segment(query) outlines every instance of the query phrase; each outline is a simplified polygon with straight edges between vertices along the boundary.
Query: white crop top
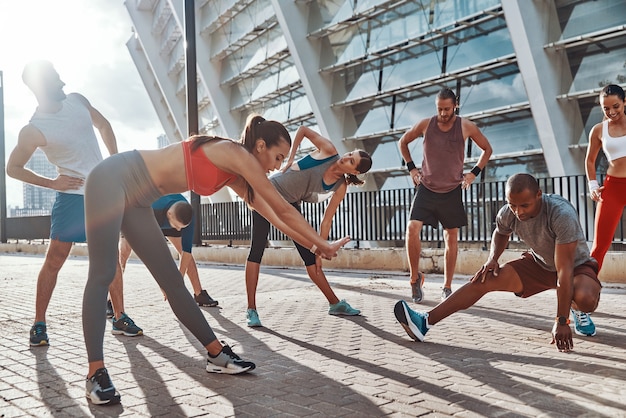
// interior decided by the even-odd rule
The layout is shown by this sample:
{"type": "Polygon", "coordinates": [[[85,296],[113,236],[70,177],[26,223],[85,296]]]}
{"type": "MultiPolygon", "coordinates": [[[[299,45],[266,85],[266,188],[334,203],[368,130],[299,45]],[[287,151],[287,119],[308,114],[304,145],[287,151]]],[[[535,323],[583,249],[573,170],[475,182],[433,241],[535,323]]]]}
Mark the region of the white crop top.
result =
{"type": "Polygon", "coordinates": [[[608,124],[609,120],[605,120],[607,121],[602,122],[602,135],[601,137],[603,150],[608,160],[611,161],[624,157],[626,157],[626,136],[614,137],[610,137],[608,130],[608,124]]]}

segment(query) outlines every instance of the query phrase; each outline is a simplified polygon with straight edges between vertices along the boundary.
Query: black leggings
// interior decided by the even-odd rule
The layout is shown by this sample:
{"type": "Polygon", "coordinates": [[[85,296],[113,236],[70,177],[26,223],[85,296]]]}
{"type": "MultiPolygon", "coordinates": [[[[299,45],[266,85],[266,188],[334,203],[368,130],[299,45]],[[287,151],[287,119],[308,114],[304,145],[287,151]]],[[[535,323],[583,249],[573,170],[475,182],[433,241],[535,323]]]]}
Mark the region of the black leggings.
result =
{"type": "MultiPolygon", "coordinates": [[[[258,212],[254,211],[252,213],[252,234],[249,255],[247,259],[248,261],[260,264],[264,253],[270,228],[270,223],[262,216],[258,212]]],[[[306,267],[307,266],[315,265],[315,255],[306,248],[294,241],[293,242],[306,267]]],[[[292,203],[292,204],[301,214],[301,209],[299,203],[292,203]]]]}
{"type": "Polygon", "coordinates": [[[88,278],[83,297],[83,330],[89,362],[103,360],[103,340],[106,323],[105,313],[108,288],[114,277],[118,260],[118,244],[121,231],[133,249],[165,292],[171,308],[178,319],[205,346],[214,341],[216,337],[203,314],[186,288],[178,267],[172,257],[150,205],[161,195],[151,179],[141,155],[136,150],[110,156],[93,169],[86,182],[85,199],[86,229],[89,257],[88,278]]]}

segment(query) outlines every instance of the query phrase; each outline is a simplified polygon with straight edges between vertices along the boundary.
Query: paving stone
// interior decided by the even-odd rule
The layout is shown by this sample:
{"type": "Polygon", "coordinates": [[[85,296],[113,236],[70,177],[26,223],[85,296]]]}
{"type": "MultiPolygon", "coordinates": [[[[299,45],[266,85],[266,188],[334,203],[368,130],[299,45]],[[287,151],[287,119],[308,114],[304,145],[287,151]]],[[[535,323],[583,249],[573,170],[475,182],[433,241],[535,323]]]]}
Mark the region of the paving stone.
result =
{"type": "MultiPolygon", "coordinates": [[[[411,341],[392,315],[397,299],[411,300],[406,274],[329,270],[326,274],[336,294],[364,312],[360,317],[335,317],[327,314],[328,303],[303,270],[262,267],[257,300],[264,328],[247,328],[245,317],[246,301],[243,267],[200,263],[198,268],[205,289],[221,302],[218,308],[201,308],[219,339],[228,342],[236,353],[257,363],[257,369],[246,375],[231,376],[206,373],[206,350],[176,319],[144,265],[134,260],[129,263],[124,277],[126,310],[146,334],[135,338],[112,336],[108,322],[104,340],[105,360],[113,381],[122,396],[122,405],[103,407],[90,404],[85,397],[86,355],[79,316],[89,260],[71,256],[62,269],[47,313],[50,348],[29,348],[27,335],[33,320],[36,278],[43,259],[42,255],[2,254],[0,258],[0,378],[0,410],[4,417],[38,416],[167,417],[207,416],[216,417],[303,416],[482,417],[626,416],[626,319],[623,308],[626,297],[626,287],[605,286],[599,308],[593,315],[599,333],[595,338],[574,336],[575,350],[571,353],[559,353],[549,344],[556,300],[552,290],[525,300],[506,293],[488,294],[472,307],[432,327],[423,344],[411,341]]],[[[443,276],[429,273],[425,285],[426,299],[414,308],[427,310],[437,305],[443,276]]],[[[468,279],[462,276],[454,283],[455,290],[468,279]]]]}

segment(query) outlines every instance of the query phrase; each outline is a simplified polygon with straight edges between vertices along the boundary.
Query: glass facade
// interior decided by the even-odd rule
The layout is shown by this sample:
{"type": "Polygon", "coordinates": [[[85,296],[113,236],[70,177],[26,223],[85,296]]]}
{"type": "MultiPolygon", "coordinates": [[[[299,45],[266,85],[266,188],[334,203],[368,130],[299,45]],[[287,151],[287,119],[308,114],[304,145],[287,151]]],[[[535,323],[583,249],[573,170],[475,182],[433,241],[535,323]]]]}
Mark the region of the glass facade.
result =
{"type": "MultiPolygon", "coordinates": [[[[416,122],[435,114],[435,96],[442,87],[452,88],[459,97],[459,114],[477,123],[493,146],[493,155],[485,172],[486,180],[502,180],[522,170],[543,177],[584,173],[584,152],[590,127],[602,119],[596,96],[606,83],[626,83],[626,2],[610,0],[559,0],[549,1],[441,0],[415,1],[351,0],[287,1],[271,0],[195,0],[201,131],[238,138],[247,116],[253,111],[284,123],[292,133],[302,124],[313,127],[334,141],[341,152],[358,147],[373,154],[373,169],[366,182],[369,189],[391,189],[411,186],[396,144],[401,135],[416,122]]],[[[185,138],[185,85],[183,27],[184,15],[180,2],[172,0],[126,0],[126,6],[135,26],[127,46],[148,89],[158,89],[152,96],[170,141],[185,138]]],[[[481,150],[468,147],[467,170],[474,164],[481,150]]],[[[413,161],[421,162],[421,140],[412,143],[413,161]]]]}

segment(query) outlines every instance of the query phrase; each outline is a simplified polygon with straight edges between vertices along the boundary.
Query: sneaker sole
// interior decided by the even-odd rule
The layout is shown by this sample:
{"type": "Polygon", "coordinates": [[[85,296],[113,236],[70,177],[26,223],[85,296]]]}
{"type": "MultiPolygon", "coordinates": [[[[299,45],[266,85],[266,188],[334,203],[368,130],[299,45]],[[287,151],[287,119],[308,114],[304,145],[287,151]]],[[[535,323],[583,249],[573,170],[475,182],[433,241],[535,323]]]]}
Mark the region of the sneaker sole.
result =
{"type": "Polygon", "coordinates": [[[92,396],[92,394],[90,393],[86,393],[86,396],[93,404],[98,405],[112,405],[119,404],[121,401],[121,396],[119,395],[113,397],[113,398],[106,400],[100,400],[96,395],[92,396]]]}
{"type": "Polygon", "coordinates": [[[256,328],[263,327],[261,323],[260,322],[258,323],[248,323],[247,326],[252,328],[256,328]]]}
{"type": "Polygon", "coordinates": [[[207,304],[198,303],[198,306],[203,307],[215,307],[219,305],[219,303],[215,303],[207,304]]]}
{"type": "Polygon", "coordinates": [[[586,336],[591,337],[596,335],[596,331],[595,330],[592,334],[586,333],[585,333],[578,331],[575,327],[575,334],[579,335],[580,336],[586,336]]]}
{"type": "Polygon", "coordinates": [[[134,334],[130,333],[120,330],[113,330],[110,332],[114,335],[122,335],[130,337],[142,336],[143,334],[143,332],[142,331],[138,333],[134,334]]]}
{"type": "Polygon", "coordinates": [[[254,365],[244,368],[240,368],[236,369],[224,367],[219,366],[211,364],[206,366],[206,370],[208,373],[225,374],[231,374],[231,375],[244,373],[255,369],[254,365]]]}
{"type": "Polygon", "coordinates": [[[394,307],[394,314],[399,323],[401,324],[408,335],[414,340],[419,342],[423,342],[424,336],[416,326],[410,321],[406,318],[410,318],[405,302],[399,300],[394,307]]]}
{"type": "Polygon", "coordinates": [[[356,316],[360,315],[360,311],[356,312],[357,313],[343,312],[336,312],[338,311],[333,312],[329,311],[329,315],[340,316],[356,316]]]}
{"type": "Polygon", "coordinates": [[[49,346],[49,342],[47,341],[42,341],[38,343],[34,343],[30,342],[30,346],[33,347],[42,347],[49,346]]]}

